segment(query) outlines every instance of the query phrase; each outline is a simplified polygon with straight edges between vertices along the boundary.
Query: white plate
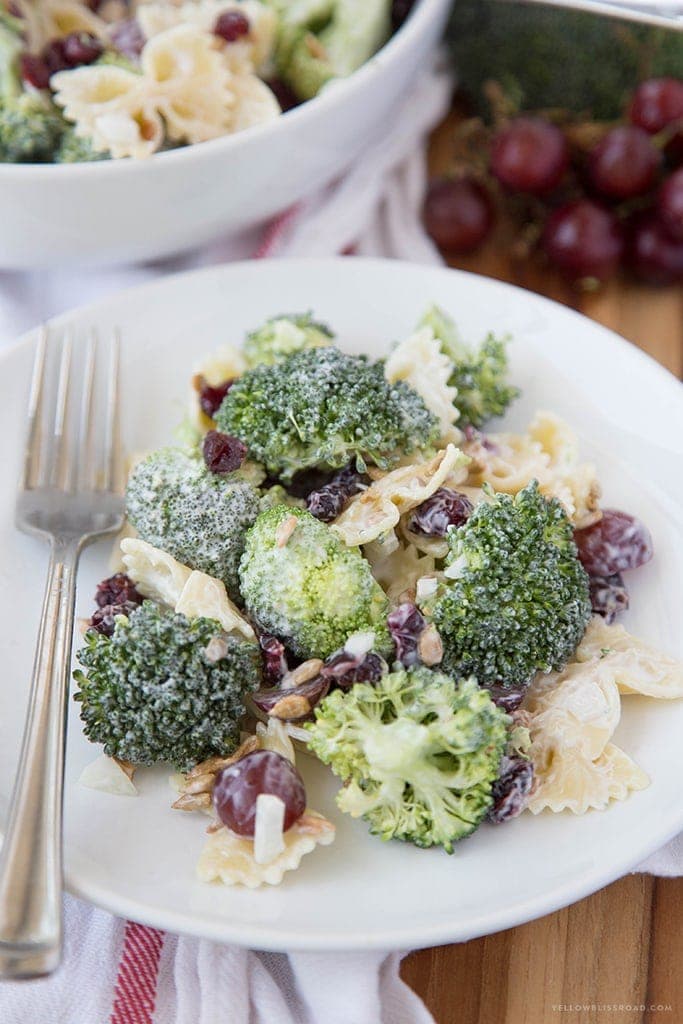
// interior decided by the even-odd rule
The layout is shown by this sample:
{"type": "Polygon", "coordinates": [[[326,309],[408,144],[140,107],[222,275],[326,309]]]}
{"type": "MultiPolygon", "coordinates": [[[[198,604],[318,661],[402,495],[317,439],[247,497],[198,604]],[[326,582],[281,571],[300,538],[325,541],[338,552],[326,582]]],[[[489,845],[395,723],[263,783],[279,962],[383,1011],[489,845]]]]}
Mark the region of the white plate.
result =
{"type": "MultiPolygon", "coordinates": [[[[525,816],[503,827],[484,826],[451,856],[369,837],[364,824],[339,815],[333,801],[335,780],[309,757],[300,757],[312,804],[338,822],[337,842],[312,854],[279,888],[249,891],[201,885],[193,869],[204,841],[202,818],[171,811],[166,769],[139,772],[139,798],[114,797],[78,786],[79,772],[98,752],[82,738],[76,708],[72,706],[66,777],[66,871],[69,890],[116,913],[167,929],[268,949],[406,948],[467,939],[520,923],[581,898],[625,872],[683,828],[682,763],[683,705],[627,696],[616,740],[653,777],[651,787],[602,813],[525,816]]],[[[379,354],[409,330],[427,303],[436,300],[455,316],[466,338],[477,340],[489,329],[514,333],[513,376],[525,392],[508,421],[520,426],[539,405],[554,409],[574,423],[581,436],[584,454],[598,462],[607,503],[639,514],[653,530],[657,557],[634,577],[627,626],[673,654],[682,656],[680,623],[683,570],[683,527],[671,490],[681,466],[683,419],[680,384],[637,349],[576,313],[527,292],[464,273],[388,262],[349,259],[238,264],[165,280],[122,294],[58,321],[106,328],[119,323],[124,335],[125,433],[131,451],[167,441],[182,412],[190,368],[199,355],[224,341],[238,341],[269,314],[311,308],[337,330],[343,348],[379,354]]],[[[22,726],[46,561],[42,546],[12,529],[13,490],[20,453],[19,429],[32,358],[30,339],[25,339],[0,358],[0,435],[6,452],[0,486],[0,628],[4,672],[0,719],[0,811],[5,814],[22,726]]],[[[108,545],[88,551],[79,575],[79,614],[89,614],[95,581],[107,574],[108,545]]]]}

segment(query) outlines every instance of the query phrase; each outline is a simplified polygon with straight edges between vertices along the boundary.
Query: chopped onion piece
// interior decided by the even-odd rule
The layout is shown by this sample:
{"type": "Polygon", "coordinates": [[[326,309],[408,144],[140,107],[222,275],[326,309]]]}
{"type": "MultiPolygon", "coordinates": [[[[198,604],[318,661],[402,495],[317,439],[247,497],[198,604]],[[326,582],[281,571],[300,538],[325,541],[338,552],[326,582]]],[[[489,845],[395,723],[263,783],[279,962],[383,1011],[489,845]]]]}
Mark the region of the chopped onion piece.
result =
{"type": "Polygon", "coordinates": [[[432,576],[425,576],[418,579],[416,585],[416,601],[418,605],[422,602],[427,600],[435,594],[437,590],[438,584],[437,578],[432,576]]]}
{"type": "Polygon", "coordinates": [[[79,778],[79,783],[86,787],[115,795],[128,796],[138,796],[138,790],[119,763],[114,759],[102,754],[84,768],[79,778]]]}
{"type": "Polygon", "coordinates": [[[262,793],[257,796],[254,833],[254,858],[257,864],[267,864],[271,862],[284,850],[283,829],[286,806],[281,798],[271,794],[262,793]]]}
{"type": "Polygon", "coordinates": [[[354,658],[361,659],[372,650],[375,642],[375,635],[374,631],[360,631],[349,636],[344,645],[345,652],[354,658]]]}

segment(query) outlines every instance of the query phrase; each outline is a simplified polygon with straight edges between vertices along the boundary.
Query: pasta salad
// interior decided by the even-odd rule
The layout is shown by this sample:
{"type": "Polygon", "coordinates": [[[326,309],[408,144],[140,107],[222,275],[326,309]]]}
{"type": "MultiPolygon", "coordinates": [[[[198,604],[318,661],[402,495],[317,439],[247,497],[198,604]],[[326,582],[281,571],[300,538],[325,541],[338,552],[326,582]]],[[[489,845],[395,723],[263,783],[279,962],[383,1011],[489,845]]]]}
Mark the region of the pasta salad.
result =
{"type": "Polygon", "coordinates": [[[348,75],[368,60],[410,13],[411,4],[379,0],[309,0],[293,4],[280,0],[0,0],[0,161],[14,163],[66,163],[125,158],[145,158],[157,152],[218,138],[272,120],[297,103],[314,97],[329,82],[348,75]]]}
{"type": "Polygon", "coordinates": [[[683,667],[615,621],[628,606],[631,576],[655,554],[648,527],[629,513],[603,506],[596,467],[582,459],[571,427],[551,411],[539,411],[522,434],[490,429],[519,393],[508,379],[507,340],[489,334],[478,347],[465,344],[447,313],[434,306],[384,360],[344,354],[330,328],[309,313],[275,316],[248,335],[241,349],[224,346],[203,360],[192,375],[188,413],[177,444],[136,457],[127,484],[127,525],[117,543],[113,574],[99,584],[75,675],[84,732],[105,751],[82,775],[83,784],[121,794],[135,795],[134,773],[140,765],[172,764],[175,811],[208,814],[207,837],[197,868],[201,880],[252,886],[278,883],[318,846],[333,842],[336,825],[308,804],[305,783],[295,763],[297,750],[319,758],[341,781],[338,810],[363,821],[375,836],[448,851],[486,823],[499,826],[523,813],[600,810],[649,784],[646,772],[613,741],[624,699],[635,693],[658,700],[683,697],[683,667]]]}

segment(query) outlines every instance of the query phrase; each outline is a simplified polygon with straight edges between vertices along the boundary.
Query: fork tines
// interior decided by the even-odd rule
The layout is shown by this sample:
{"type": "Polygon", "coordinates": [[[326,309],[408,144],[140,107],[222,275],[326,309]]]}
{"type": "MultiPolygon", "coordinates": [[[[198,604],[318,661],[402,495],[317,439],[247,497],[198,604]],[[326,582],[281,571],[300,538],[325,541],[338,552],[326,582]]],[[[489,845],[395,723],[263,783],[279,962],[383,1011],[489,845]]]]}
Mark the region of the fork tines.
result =
{"type": "Polygon", "coordinates": [[[25,491],[46,488],[67,492],[98,491],[120,491],[122,484],[122,461],[119,434],[119,382],[120,338],[118,329],[114,329],[106,342],[100,340],[96,331],[92,328],[85,337],[79,337],[72,325],[60,330],[43,326],[37,346],[29,398],[27,440],[21,486],[25,491]]]}

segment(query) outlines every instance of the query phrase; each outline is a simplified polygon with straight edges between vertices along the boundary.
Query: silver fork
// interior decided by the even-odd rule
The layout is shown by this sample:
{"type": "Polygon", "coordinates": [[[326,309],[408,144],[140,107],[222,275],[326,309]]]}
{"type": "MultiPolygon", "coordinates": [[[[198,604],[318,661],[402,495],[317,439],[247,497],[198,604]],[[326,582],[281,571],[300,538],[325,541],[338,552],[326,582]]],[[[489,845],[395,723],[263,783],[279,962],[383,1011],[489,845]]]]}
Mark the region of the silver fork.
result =
{"type": "Polygon", "coordinates": [[[94,415],[99,341],[92,331],[87,346],[80,388],[80,411],[75,397],[73,333],[67,328],[58,354],[58,344],[44,327],[37,349],[29,400],[27,442],[16,507],[16,525],[21,530],[38,536],[50,544],[50,562],[34,662],[27,717],[9,818],[0,857],[0,980],[35,977],[51,973],[61,961],[62,819],[65,739],[75,596],[75,575],[80,553],[89,541],[120,528],[123,520],[122,461],[119,439],[119,337],[114,331],[110,352],[105,416],[94,415]]]}

